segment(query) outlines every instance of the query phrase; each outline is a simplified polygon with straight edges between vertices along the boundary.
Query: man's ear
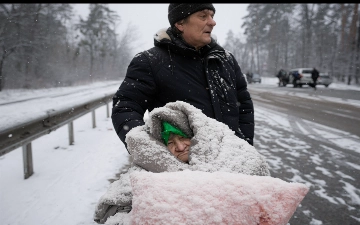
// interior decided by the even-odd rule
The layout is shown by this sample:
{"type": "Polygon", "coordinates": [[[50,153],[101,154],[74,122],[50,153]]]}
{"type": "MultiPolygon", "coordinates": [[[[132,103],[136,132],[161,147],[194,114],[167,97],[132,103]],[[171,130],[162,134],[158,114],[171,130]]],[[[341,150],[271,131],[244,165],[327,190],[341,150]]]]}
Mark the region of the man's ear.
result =
{"type": "Polygon", "coordinates": [[[183,24],[183,20],[180,21],[175,23],[175,26],[178,30],[183,31],[184,29],[183,24]]]}

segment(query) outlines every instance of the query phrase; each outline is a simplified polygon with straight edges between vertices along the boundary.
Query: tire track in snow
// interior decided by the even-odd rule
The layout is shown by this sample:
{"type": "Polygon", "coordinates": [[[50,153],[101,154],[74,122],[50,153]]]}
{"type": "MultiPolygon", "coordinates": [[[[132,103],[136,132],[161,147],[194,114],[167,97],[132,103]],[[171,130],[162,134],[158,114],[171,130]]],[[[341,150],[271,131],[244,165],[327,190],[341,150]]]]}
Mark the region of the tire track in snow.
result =
{"type": "Polygon", "coordinates": [[[357,141],[358,137],[349,134],[345,132],[321,125],[311,121],[297,118],[292,115],[281,115],[280,110],[276,111],[266,108],[257,107],[256,117],[255,146],[266,158],[271,168],[272,176],[278,177],[289,182],[298,182],[311,184],[310,191],[294,215],[290,222],[291,225],[310,224],[312,220],[322,221],[326,224],[330,221],[335,222],[331,224],[353,224],[355,218],[360,218],[359,212],[355,210],[357,203],[351,199],[358,199],[356,188],[359,191],[359,184],[355,181],[360,179],[359,175],[354,176],[347,162],[350,160],[359,160],[359,156],[356,152],[343,149],[345,147],[341,143],[335,144],[329,140],[346,138],[357,141]],[[280,122],[279,117],[283,117],[284,122],[280,122]],[[329,138],[330,133],[335,137],[329,138]],[[337,217],[338,212],[343,214],[337,217]],[[346,179],[347,184],[341,180],[346,179]],[[340,170],[342,173],[335,173],[340,170]],[[340,175],[345,174],[345,177],[340,175]]]}

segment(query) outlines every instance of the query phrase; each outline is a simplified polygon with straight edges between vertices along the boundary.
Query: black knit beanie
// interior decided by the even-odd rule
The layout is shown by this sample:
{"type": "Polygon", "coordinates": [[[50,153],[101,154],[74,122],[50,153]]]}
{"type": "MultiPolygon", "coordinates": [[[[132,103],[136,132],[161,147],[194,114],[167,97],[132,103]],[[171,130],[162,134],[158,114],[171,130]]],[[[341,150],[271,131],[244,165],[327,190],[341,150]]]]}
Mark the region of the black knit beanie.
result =
{"type": "Polygon", "coordinates": [[[208,3],[200,4],[196,4],[176,3],[170,3],[168,9],[168,17],[171,27],[174,27],[175,23],[189,16],[194,13],[205,9],[209,9],[214,11],[215,14],[215,9],[213,5],[214,4],[208,3]]]}

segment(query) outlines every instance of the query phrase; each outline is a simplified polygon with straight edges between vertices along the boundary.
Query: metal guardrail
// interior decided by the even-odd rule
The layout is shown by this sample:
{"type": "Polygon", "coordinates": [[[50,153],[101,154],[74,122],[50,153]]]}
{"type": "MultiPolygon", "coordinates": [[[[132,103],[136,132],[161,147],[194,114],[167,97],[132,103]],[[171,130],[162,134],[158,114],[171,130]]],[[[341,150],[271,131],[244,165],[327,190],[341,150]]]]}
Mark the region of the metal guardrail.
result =
{"type": "Polygon", "coordinates": [[[92,111],[92,118],[93,128],[96,128],[95,110],[101,106],[106,105],[107,107],[107,117],[109,117],[109,108],[108,104],[112,99],[113,94],[109,95],[106,95],[78,105],[72,105],[60,111],[49,111],[47,116],[10,128],[0,132],[0,156],[4,155],[19,147],[23,147],[24,168],[25,180],[33,174],[32,155],[31,142],[36,139],[55,130],[64,125],[68,124],[69,128],[69,143],[70,145],[74,143],[73,125],[72,121],[92,111]]]}

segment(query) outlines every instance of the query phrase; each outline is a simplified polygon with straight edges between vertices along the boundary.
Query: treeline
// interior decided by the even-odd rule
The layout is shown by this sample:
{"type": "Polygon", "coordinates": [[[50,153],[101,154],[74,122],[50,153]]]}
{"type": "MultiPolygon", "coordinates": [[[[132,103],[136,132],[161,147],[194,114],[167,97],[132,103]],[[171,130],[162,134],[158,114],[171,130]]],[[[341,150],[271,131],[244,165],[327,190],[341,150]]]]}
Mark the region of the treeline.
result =
{"type": "Polygon", "coordinates": [[[247,9],[248,13],[244,18],[245,22],[241,25],[245,30],[244,36],[236,36],[229,30],[225,47],[234,53],[244,71],[244,73],[248,71],[257,72],[261,74],[275,75],[282,68],[288,70],[293,68],[306,67],[315,67],[322,72],[327,72],[338,80],[345,82],[359,84],[360,68],[360,19],[358,11],[359,3],[349,4],[342,4],[250,4],[247,9]]]}
{"type": "MultiPolygon", "coordinates": [[[[0,91],[5,88],[38,88],[84,84],[96,81],[116,79],[123,76],[132,57],[131,46],[136,37],[131,27],[120,35],[115,29],[121,21],[120,17],[105,4],[90,4],[88,17],[78,21],[71,4],[0,4],[0,91]]],[[[358,11],[359,3],[350,4],[249,4],[242,26],[246,32],[239,37],[229,31],[224,47],[233,52],[244,72],[257,72],[264,75],[274,75],[282,68],[287,70],[299,67],[316,67],[322,72],[326,72],[341,81],[359,84],[360,68],[360,19],[358,11]]]]}
{"type": "Polygon", "coordinates": [[[38,88],[77,85],[98,81],[117,79],[122,76],[132,57],[130,40],[134,40],[134,31],[130,28],[121,35],[116,32],[116,28],[120,21],[120,17],[105,4],[89,4],[89,16],[85,19],[81,18],[77,21],[71,4],[0,4],[0,90],[18,88],[38,88]]]}

